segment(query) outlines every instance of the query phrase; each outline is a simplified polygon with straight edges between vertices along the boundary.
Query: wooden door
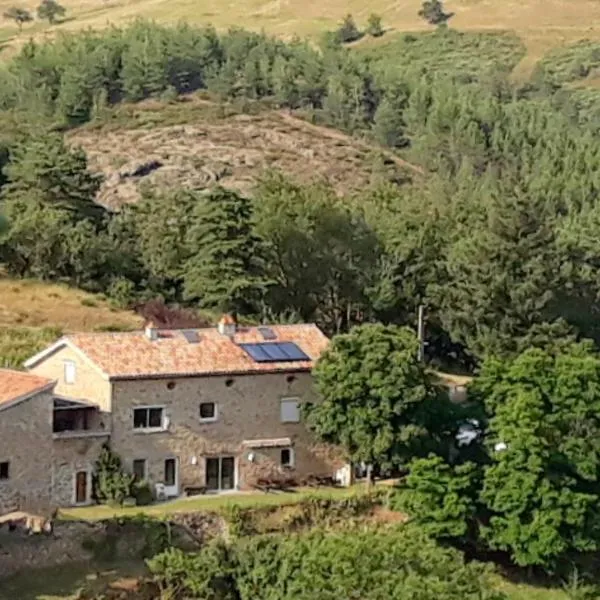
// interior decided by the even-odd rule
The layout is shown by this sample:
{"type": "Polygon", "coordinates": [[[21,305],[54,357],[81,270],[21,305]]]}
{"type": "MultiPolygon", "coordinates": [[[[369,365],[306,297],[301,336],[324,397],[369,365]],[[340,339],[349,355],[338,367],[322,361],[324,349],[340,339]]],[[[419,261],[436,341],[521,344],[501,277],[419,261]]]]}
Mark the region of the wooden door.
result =
{"type": "Polygon", "coordinates": [[[88,492],[87,488],[88,482],[88,475],[86,471],[81,471],[76,473],[75,490],[75,502],[78,504],[86,503],[88,500],[88,492]]]}

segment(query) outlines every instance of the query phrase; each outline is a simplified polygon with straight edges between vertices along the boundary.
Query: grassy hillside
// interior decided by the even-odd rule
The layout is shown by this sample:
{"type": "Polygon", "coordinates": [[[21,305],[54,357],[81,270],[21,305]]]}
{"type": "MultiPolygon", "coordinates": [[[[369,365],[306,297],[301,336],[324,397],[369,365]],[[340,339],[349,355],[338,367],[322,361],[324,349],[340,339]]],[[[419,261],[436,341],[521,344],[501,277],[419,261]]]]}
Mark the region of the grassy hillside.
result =
{"type": "MultiPolygon", "coordinates": [[[[112,23],[121,24],[140,16],[164,22],[174,22],[184,19],[192,23],[203,24],[211,23],[220,28],[242,25],[247,28],[267,31],[287,38],[293,35],[314,36],[333,27],[348,12],[352,13],[359,23],[365,23],[370,12],[380,13],[388,30],[399,31],[417,31],[430,29],[417,15],[421,0],[375,0],[368,2],[361,0],[335,0],[325,3],[314,0],[235,0],[225,5],[217,0],[69,0],[62,0],[68,11],[68,18],[62,23],[51,27],[38,22],[25,26],[20,34],[15,25],[5,20],[0,25],[0,41],[8,41],[10,46],[19,45],[32,36],[54,35],[58,31],[72,30],[89,27],[104,27],[112,23]]],[[[515,32],[524,42],[528,51],[516,71],[521,76],[529,75],[538,60],[552,48],[586,38],[600,40],[600,4],[595,0],[524,0],[508,2],[498,2],[494,0],[447,0],[447,9],[455,13],[451,26],[462,31],[506,30],[515,32]]],[[[0,14],[15,3],[11,0],[0,0],[0,14]]],[[[38,0],[26,0],[20,4],[34,10],[38,0]]]]}
{"type": "Polygon", "coordinates": [[[88,293],[64,286],[33,281],[18,281],[7,278],[0,278],[0,326],[39,327],[54,327],[66,331],[94,331],[110,328],[120,329],[137,328],[141,326],[140,318],[132,312],[119,310],[110,307],[106,301],[88,293]]]}
{"type": "Polygon", "coordinates": [[[106,301],[95,296],[66,286],[23,280],[19,281],[8,278],[0,278],[0,367],[19,368],[25,360],[57,339],[62,333],[70,331],[96,331],[108,329],[135,329],[141,327],[141,319],[132,312],[119,310],[110,307],[106,301]]]}

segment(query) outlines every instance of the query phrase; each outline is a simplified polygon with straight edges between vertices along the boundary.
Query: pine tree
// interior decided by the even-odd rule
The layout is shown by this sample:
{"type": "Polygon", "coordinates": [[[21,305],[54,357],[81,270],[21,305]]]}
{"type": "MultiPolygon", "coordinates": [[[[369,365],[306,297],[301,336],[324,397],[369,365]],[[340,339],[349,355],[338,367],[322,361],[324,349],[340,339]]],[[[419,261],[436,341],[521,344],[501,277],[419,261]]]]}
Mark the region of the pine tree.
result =
{"type": "Polygon", "coordinates": [[[202,306],[249,314],[257,314],[268,283],[264,272],[262,243],[254,231],[252,203],[235,192],[217,188],[202,198],[195,207],[192,216],[193,224],[187,232],[186,243],[190,257],[185,264],[184,283],[185,297],[189,300],[199,300],[202,306]]]}
{"type": "Polygon", "coordinates": [[[32,202],[35,196],[43,206],[56,208],[69,213],[74,222],[80,219],[88,219],[98,226],[102,223],[105,212],[103,208],[95,203],[95,197],[101,185],[102,177],[90,172],[87,167],[87,159],[83,150],[68,148],[60,134],[44,134],[28,139],[14,147],[9,165],[5,168],[11,183],[3,188],[4,201],[7,206],[16,201],[32,202]]]}

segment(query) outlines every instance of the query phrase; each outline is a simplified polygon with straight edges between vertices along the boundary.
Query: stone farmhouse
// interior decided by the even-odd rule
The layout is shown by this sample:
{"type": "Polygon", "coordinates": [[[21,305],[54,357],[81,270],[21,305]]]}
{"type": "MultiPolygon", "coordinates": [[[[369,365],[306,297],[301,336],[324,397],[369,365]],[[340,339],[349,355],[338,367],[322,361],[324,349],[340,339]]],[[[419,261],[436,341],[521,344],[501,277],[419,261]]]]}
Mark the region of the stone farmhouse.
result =
{"type": "Polygon", "coordinates": [[[314,399],[311,369],[328,344],[328,339],[315,325],[239,326],[231,317],[224,317],[216,328],[185,330],[161,330],[149,323],[144,331],[121,333],[91,333],[67,335],[26,362],[27,373],[0,370],[0,513],[11,510],[31,496],[58,506],[88,504],[92,499],[92,478],[94,463],[104,442],[120,455],[127,471],[149,482],[160,496],[174,497],[193,490],[220,492],[251,487],[260,479],[281,475],[298,481],[310,475],[331,476],[343,465],[336,450],[316,443],[301,421],[301,404],[314,399]]]}

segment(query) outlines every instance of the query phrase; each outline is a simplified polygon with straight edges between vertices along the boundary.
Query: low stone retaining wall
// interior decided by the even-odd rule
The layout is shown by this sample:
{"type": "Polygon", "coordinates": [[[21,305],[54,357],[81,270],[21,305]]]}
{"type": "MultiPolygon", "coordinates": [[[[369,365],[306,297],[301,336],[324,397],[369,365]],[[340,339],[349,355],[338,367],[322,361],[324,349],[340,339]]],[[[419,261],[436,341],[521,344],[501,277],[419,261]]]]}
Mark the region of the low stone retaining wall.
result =
{"type": "Polygon", "coordinates": [[[29,534],[21,528],[11,531],[7,524],[0,526],[0,579],[8,577],[26,569],[37,569],[90,561],[110,561],[149,557],[163,549],[165,543],[191,552],[216,535],[221,535],[225,529],[224,520],[215,514],[198,514],[173,514],[173,519],[167,523],[143,517],[116,519],[95,522],[79,521],[55,521],[52,533],[29,534]]]}
{"type": "Polygon", "coordinates": [[[102,523],[64,522],[57,523],[52,534],[29,534],[20,529],[9,531],[8,526],[0,526],[0,578],[7,577],[24,569],[33,569],[89,560],[93,557],[93,551],[85,549],[82,545],[83,540],[93,537],[101,537],[105,531],[102,523]]]}

